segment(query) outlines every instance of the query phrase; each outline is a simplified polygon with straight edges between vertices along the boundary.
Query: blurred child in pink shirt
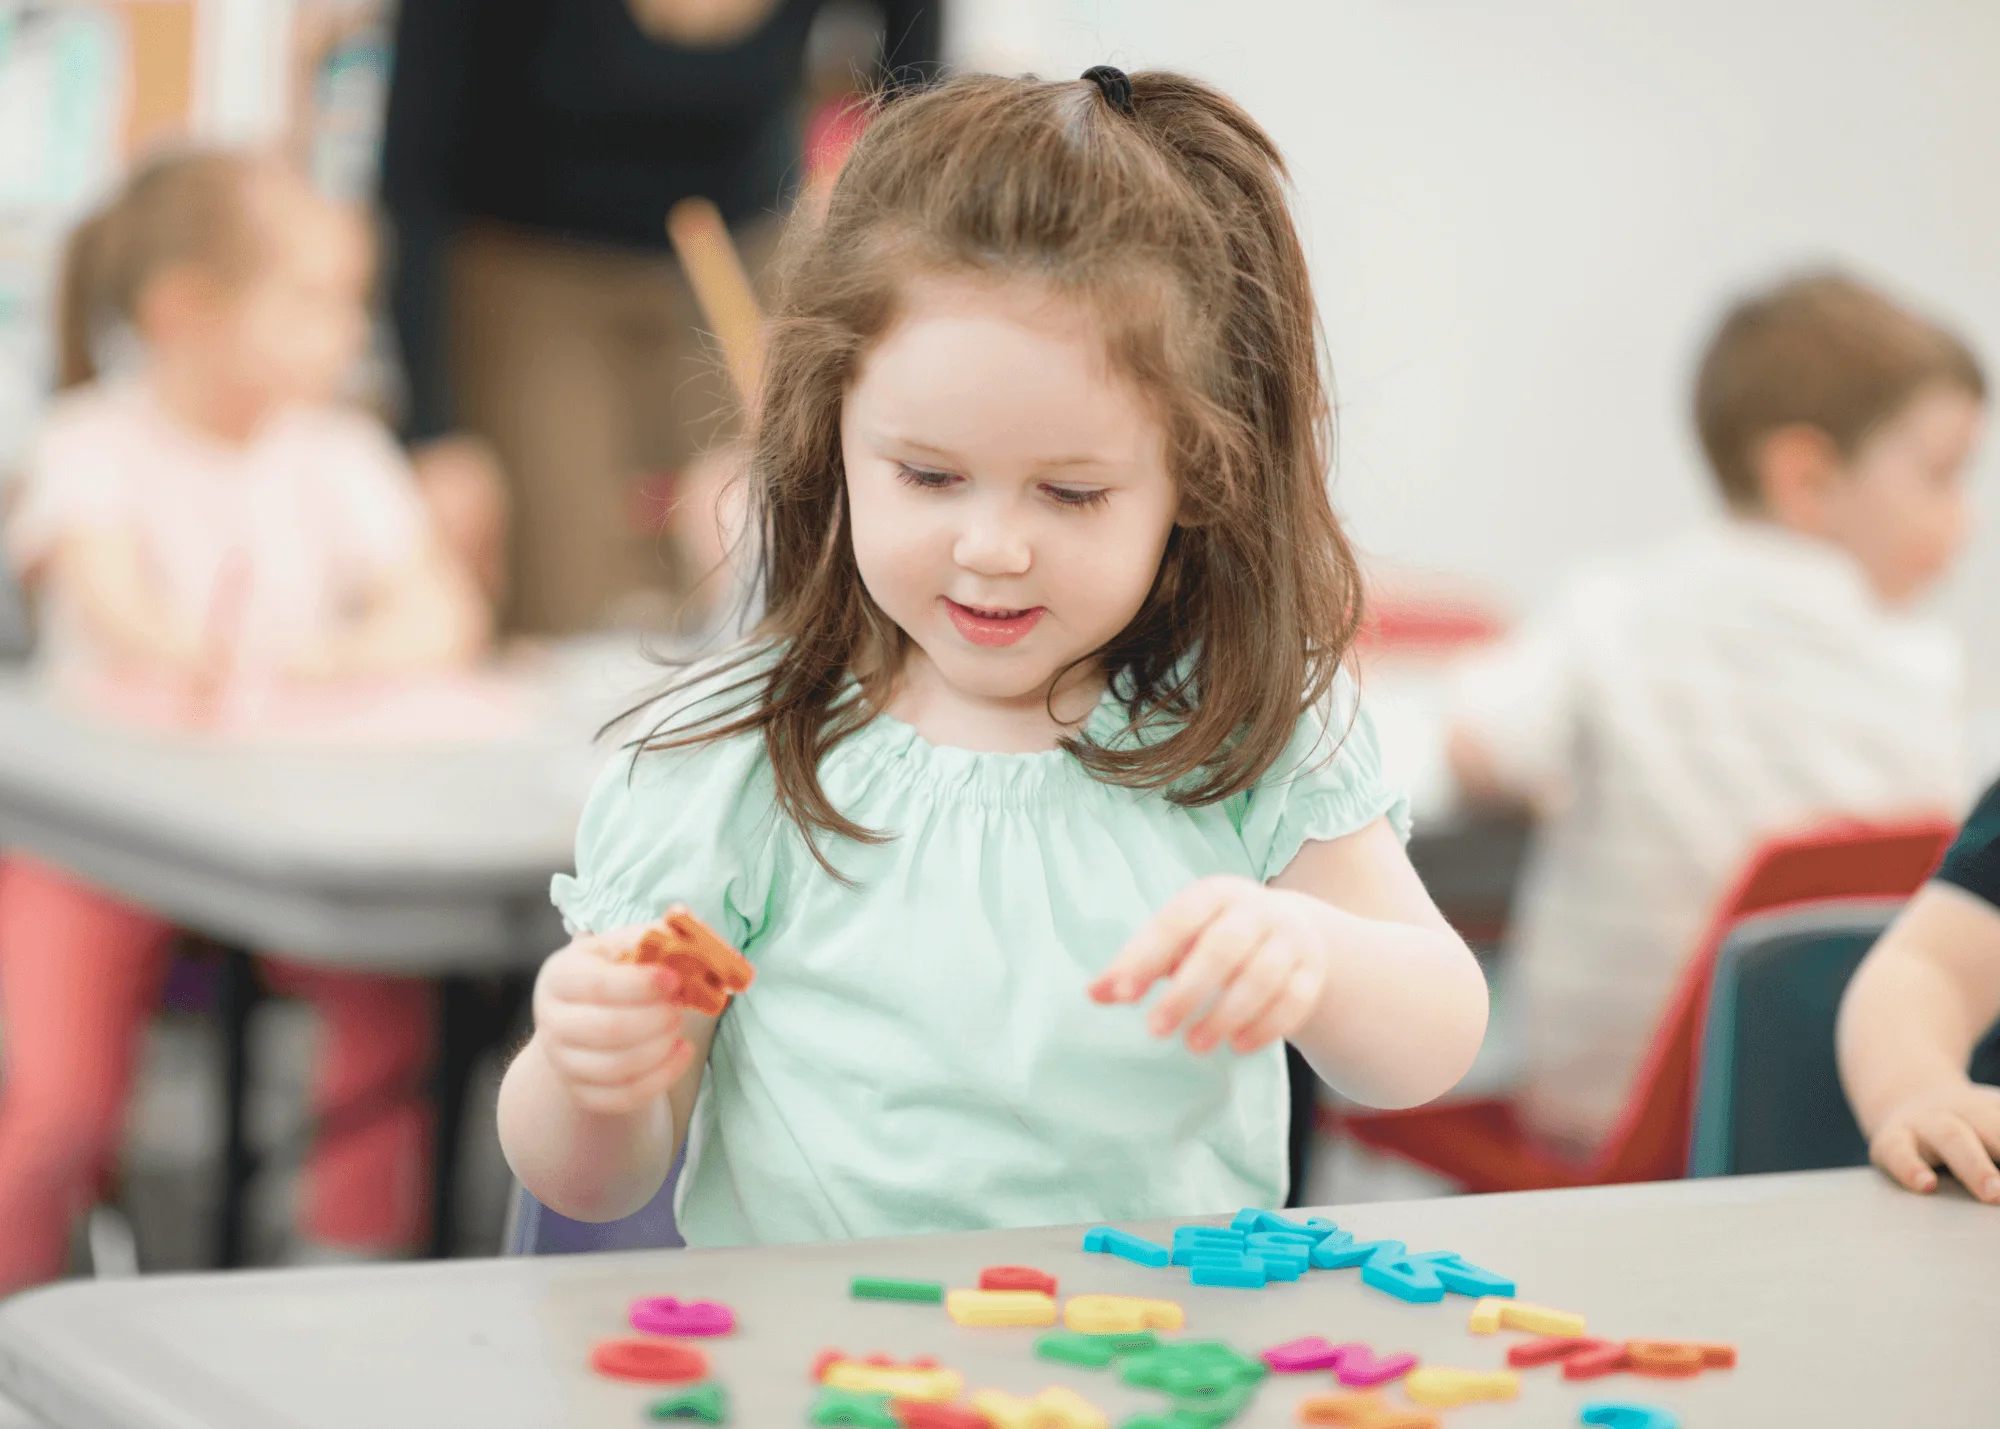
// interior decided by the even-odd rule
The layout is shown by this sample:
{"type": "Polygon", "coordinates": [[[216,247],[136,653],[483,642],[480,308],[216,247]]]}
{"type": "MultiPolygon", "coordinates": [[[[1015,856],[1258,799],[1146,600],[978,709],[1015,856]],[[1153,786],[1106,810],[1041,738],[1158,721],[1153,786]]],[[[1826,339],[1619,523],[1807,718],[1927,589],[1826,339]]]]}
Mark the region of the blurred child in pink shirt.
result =
{"type": "MultiPolygon", "coordinates": [[[[160,726],[237,730],[266,724],[311,691],[467,666],[485,646],[490,616],[463,562],[438,539],[411,470],[379,423],[334,401],[366,338],[371,245],[360,219],[326,204],[275,162],[208,151],[164,159],[143,170],[70,240],[61,303],[62,395],[43,430],[7,523],[9,554],[39,598],[42,664],[59,695],[97,714],[160,726]],[[93,356],[115,333],[129,338],[130,371],[100,380],[93,356]]],[[[168,966],[172,927],[35,860],[10,852],[0,864],[0,1068],[0,1293],[59,1273],[72,1220],[92,1203],[118,1143],[136,1043],[168,966]]],[[[302,1212],[307,1239],[338,1249],[384,1253],[413,1246],[424,1224],[428,1128],[411,1101],[312,1154],[302,1212]]],[[[428,1004],[419,981],[292,970],[281,980],[313,1001],[326,1026],[314,1097],[322,1109],[416,1083],[428,1055],[428,1004]]]]}

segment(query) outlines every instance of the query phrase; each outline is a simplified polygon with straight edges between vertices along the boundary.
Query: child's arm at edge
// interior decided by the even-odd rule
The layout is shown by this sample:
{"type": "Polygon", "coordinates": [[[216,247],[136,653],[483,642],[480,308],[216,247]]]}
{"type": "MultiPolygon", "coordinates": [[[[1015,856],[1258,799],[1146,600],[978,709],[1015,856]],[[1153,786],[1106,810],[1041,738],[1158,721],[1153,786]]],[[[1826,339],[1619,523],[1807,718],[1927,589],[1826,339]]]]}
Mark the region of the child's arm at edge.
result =
{"type": "Polygon", "coordinates": [[[1243,1054],[1282,1038],[1296,1044],[1322,1078],[1353,1099],[1378,1107],[1416,1106],[1449,1090],[1468,1070],[1483,1038],[1488,1008],[1485,979],[1470,951],[1431,901],[1390,824],[1382,820],[1341,839],[1308,842],[1270,885],[1228,876],[1200,880],[1178,895],[1138,934],[1090,990],[1100,1002],[1136,1002],[1161,977],[1170,984],[1149,1014],[1149,1027],[1158,1036],[1170,1036],[1200,1011],[1186,1035],[1190,1050],[1203,1055],[1226,1041],[1243,1054]]]}
{"type": "Polygon", "coordinates": [[[364,616],[319,647],[302,652],[291,673],[305,679],[388,677],[471,665],[491,640],[493,615],[470,576],[451,555],[434,541],[419,557],[389,575],[371,593],[364,616]]]}
{"type": "Polygon", "coordinates": [[[55,549],[48,574],[67,588],[81,616],[113,650],[132,660],[190,675],[206,675],[219,653],[205,647],[204,632],[198,622],[178,620],[147,579],[143,550],[137,532],[123,526],[83,529],[64,539],[55,549]]]}
{"type": "Polygon", "coordinates": [[[500,1090],[497,1123],[504,1154],[516,1177],[539,1202],[572,1219],[597,1222],[618,1219],[638,1211],[658,1192],[685,1137],[717,1020],[669,1005],[674,975],[665,969],[611,961],[613,951],[633,939],[614,935],[580,937],[547,960],[536,982],[534,1035],[508,1068],[500,1090]]]}
{"type": "Polygon", "coordinates": [[[1966,1067],[1979,1037],[2000,1015],[2000,910],[1949,883],[1933,882],[1920,891],[1859,967],[1841,1003],[1836,1038],[1842,1080],[1877,1166],[1912,1191],[1929,1191],[1936,1186],[1935,1164],[1943,1163],[1980,1200],[2000,1204],[2000,1090],[1971,1083],[1966,1067]]]}
{"type": "Polygon", "coordinates": [[[1497,763],[1476,732],[1464,724],[1453,724],[1446,733],[1446,763],[1460,794],[1470,803],[1482,806],[1532,807],[1535,801],[1530,791],[1515,788],[1502,777],[1497,763]]]}

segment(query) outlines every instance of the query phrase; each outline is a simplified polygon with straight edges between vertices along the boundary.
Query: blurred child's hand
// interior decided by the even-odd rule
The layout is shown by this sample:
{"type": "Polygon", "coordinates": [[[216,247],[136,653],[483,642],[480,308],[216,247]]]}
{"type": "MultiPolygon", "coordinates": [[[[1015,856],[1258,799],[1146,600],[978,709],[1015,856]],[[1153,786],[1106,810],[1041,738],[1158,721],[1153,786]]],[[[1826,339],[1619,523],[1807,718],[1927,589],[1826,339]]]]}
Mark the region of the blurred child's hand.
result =
{"type": "Polygon", "coordinates": [[[1869,1147],[1873,1162],[1909,1190],[1928,1193],[1938,1184],[1933,1166],[1944,1164],[1976,1198],[1988,1203],[2000,1204],[2000,1170],[1996,1170],[1995,1157],[2000,1155],[2000,1089],[1963,1080],[1913,1095],[1894,1107],[1875,1134],[1869,1147]]]}
{"type": "Polygon", "coordinates": [[[1202,878],[1182,891],[1136,934],[1088,991],[1098,1003],[1136,1003],[1160,978],[1169,978],[1167,989],[1148,1016],[1153,1035],[1167,1038],[1206,1007],[1186,1033],[1187,1047],[1199,1056],[1227,1041],[1239,1053],[1249,1053],[1292,1034],[1313,1017],[1325,989],[1332,957],[1324,931],[1324,904],[1307,894],[1274,888],[1234,875],[1202,878]]]}
{"type": "Polygon", "coordinates": [[[336,683],[346,678],[350,673],[338,647],[330,641],[321,640],[302,645],[286,653],[279,665],[279,673],[284,679],[303,684],[317,684],[336,683]]]}
{"type": "Polygon", "coordinates": [[[689,1068],[696,1050],[683,1034],[683,1011],[668,1002],[679,981],[670,969],[613,961],[645,930],[636,928],[619,933],[581,936],[546,959],[537,979],[534,995],[535,1036],[545,1058],[579,1108],[606,1116],[630,1114],[664,1094],[689,1068]]]}

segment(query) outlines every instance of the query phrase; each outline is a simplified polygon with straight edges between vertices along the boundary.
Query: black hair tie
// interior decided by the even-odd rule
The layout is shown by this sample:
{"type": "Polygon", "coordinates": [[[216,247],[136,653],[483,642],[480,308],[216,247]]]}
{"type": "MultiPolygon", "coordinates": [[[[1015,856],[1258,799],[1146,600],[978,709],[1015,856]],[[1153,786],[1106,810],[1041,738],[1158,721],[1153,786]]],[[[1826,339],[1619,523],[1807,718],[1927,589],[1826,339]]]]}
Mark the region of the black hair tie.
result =
{"type": "Polygon", "coordinates": [[[1133,92],[1131,80],[1127,74],[1114,66],[1098,65],[1085,70],[1081,78],[1094,84],[1112,108],[1129,117],[1134,115],[1133,92]]]}

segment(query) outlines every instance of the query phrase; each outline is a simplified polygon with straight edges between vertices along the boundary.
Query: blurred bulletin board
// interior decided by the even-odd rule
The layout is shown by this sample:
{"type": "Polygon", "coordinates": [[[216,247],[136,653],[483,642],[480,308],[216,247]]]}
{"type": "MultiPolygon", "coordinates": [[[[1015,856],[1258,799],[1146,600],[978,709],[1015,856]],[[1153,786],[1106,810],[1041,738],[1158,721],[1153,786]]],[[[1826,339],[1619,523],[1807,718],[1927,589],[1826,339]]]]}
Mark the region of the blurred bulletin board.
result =
{"type": "Polygon", "coordinates": [[[195,75],[197,6],[194,0],[126,0],[111,7],[122,25],[130,65],[119,101],[123,105],[122,152],[125,157],[142,153],[159,142],[188,133],[192,119],[195,75]]]}
{"type": "Polygon", "coordinates": [[[391,14],[386,0],[299,0],[292,39],[295,69],[290,98],[291,143],[307,173],[322,192],[342,201],[366,201],[375,192],[391,68],[391,14]]]}
{"type": "Polygon", "coordinates": [[[383,114],[386,107],[393,8],[390,0],[197,0],[192,36],[192,133],[215,143],[281,147],[325,192],[340,199],[363,200],[374,191],[383,114]]]}
{"type": "Polygon", "coordinates": [[[323,190],[340,199],[362,199],[374,191],[390,65],[390,0],[0,0],[0,485],[18,463],[46,398],[49,370],[48,309],[63,236],[82,211],[100,198],[133,157],[192,132],[230,143],[284,141],[323,190]]]}
{"type": "Polygon", "coordinates": [[[48,372],[47,309],[63,234],[79,212],[109,184],[133,138],[160,135],[186,123],[192,67],[193,0],[134,0],[124,4],[24,3],[0,6],[0,474],[16,465],[43,400],[48,372]],[[132,62],[144,37],[146,63],[132,62]]]}

